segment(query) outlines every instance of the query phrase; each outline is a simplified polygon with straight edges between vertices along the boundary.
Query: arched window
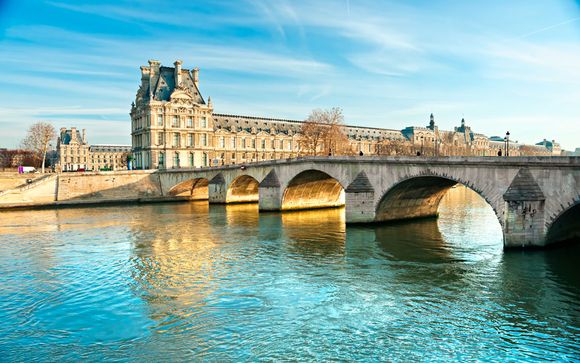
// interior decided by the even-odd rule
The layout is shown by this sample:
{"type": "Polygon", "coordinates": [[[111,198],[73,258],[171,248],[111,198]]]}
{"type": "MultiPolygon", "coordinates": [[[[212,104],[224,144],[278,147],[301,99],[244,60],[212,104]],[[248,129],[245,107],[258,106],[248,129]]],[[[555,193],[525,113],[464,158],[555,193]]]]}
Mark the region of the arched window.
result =
{"type": "Polygon", "coordinates": [[[202,156],[203,165],[204,167],[208,166],[208,157],[207,153],[204,152],[202,156]]]}

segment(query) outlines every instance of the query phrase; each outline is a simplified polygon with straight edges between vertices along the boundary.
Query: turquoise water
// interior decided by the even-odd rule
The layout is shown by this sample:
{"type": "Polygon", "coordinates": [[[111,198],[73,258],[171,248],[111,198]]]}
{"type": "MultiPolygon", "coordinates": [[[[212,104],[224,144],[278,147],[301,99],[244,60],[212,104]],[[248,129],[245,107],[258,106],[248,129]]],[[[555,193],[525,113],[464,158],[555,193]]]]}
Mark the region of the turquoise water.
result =
{"type": "Polygon", "coordinates": [[[478,196],[463,188],[456,188],[443,200],[440,219],[370,227],[345,227],[343,209],[302,212],[258,214],[256,205],[210,206],[202,202],[191,203],[10,212],[0,214],[0,361],[105,361],[294,361],[298,360],[433,361],[571,361],[580,359],[580,283],[578,266],[579,248],[575,246],[546,251],[503,252],[500,227],[491,209],[478,196]]]}

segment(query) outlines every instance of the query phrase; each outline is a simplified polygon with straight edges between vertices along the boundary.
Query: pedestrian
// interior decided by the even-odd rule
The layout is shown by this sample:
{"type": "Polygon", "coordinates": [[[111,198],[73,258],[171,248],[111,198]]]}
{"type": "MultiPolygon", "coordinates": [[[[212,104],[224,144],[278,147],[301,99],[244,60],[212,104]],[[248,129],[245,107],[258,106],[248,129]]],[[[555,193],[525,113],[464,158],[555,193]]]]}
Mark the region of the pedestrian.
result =
{"type": "Polygon", "coordinates": [[[359,156],[363,156],[365,154],[361,151],[363,150],[359,151],[359,156]]]}
{"type": "Polygon", "coordinates": [[[502,151],[500,148],[497,154],[499,158],[500,157],[502,156],[502,151]]]}

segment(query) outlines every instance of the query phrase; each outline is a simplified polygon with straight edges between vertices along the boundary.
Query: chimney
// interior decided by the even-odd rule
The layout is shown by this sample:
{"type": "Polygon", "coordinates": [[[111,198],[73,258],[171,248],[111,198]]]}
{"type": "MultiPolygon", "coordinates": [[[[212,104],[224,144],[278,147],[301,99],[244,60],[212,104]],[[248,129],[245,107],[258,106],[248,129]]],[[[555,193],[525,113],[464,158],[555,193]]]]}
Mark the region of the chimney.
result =
{"type": "Polygon", "coordinates": [[[175,86],[181,86],[182,81],[181,70],[182,61],[180,60],[176,60],[174,63],[174,72],[175,86]]]}
{"type": "Polygon", "coordinates": [[[140,67],[141,71],[141,86],[142,88],[146,88],[148,86],[149,74],[149,67],[145,66],[142,66],[140,67]]]}
{"type": "Polygon", "coordinates": [[[155,60],[149,60],[149,94],[151,98],[153,94],[153,89],[155,80],[155,76],[159,76],[159,70],[160,62],[155,60]]]}
{"type": "Polygon", "coordinates": [[[195,67],[191,72],[194,83],[196,87],[198,87],[199,75],[199,68],[195,67]]]}
{"type": "Polygon", "coordinates": [[[82,143],[85,144],[87,143],[86,138],[86,129],[82,129],[82,143]]]}
{"type": "Polygon", "coordinates": [[[78,141],[76,137],[77,136],[76,133],[76,127],[72,127],[71,130],[71,140],[76,140],[78,141]]]}

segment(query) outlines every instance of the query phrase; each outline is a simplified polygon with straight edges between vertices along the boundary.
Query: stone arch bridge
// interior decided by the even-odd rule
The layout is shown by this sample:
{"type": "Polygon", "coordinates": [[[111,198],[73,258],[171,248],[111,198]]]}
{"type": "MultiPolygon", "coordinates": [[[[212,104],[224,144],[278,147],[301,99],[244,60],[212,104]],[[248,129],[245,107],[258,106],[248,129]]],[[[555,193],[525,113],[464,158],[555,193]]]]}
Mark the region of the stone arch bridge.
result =
{"type": "Polygon", "coordinates": [[[368,223],[436,216],[439,203],[447,190],[459,182],[481,195],[493,209],[503,230],[505,247],[544,246],[551,243],[580,237],[580,157],[512,157],[508,158],[470,157],[420,158],[410,157],[305,157],[294,159],[268,161],[249,164],[185,170],[181,169],[160,171],[159,178],[163,194],[198,199],[208,199],[210,203],[258,202],[260,211],[277,211],[345,206],[346,223],[368,223]]]}

